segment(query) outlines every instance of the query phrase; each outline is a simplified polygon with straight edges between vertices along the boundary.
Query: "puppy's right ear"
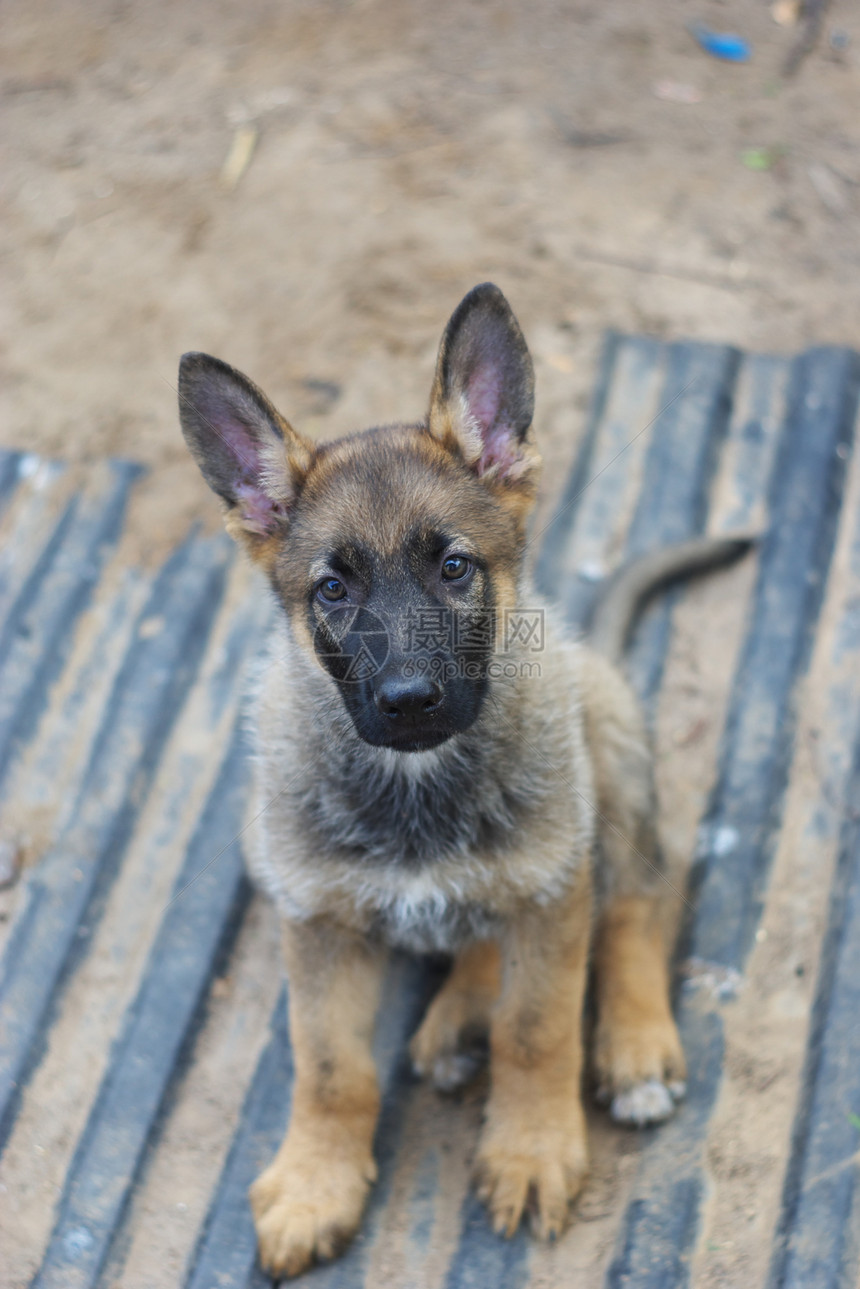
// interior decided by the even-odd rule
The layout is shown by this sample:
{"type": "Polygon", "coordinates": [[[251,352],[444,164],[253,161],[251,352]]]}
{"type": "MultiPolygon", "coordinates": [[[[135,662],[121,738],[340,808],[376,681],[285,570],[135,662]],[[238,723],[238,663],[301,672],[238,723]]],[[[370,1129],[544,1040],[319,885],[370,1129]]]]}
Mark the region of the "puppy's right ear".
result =
{"type": "Polygon", "coordinates": [[[246,545],[252,555],[261,559],[272,538],[286,530],[291,509],[313,454],[313,445],[298,435],[248,378],[221,361],[203,353],[188,353],[182,357],[179,370],[179,410],[183,435],[209,486],[225,502],[227,531],[246,545]]]}

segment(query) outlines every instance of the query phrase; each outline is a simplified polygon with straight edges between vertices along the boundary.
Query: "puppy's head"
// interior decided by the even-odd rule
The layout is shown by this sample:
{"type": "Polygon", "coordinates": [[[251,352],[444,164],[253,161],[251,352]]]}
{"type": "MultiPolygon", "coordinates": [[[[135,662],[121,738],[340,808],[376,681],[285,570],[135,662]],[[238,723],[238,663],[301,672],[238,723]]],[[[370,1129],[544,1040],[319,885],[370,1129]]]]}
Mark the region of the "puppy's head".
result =
{"type": "Polygon", "coordinates": [[[534,370],[522,333],[501,291],[487,283],[472,290],[455,310],[442,338],[427,420],[424,424],[382,427],[316,447],[298,434],[248,379],[219,360],[200,354],[186,354],[180,365],[180,415],[184,436],[209,485],[224,502],[226,526],[267,575],[290,620],[294,637],[333,678],[360,737],[369,744],[405,751],[428,750],[472,725],[481,710],[503,609],[513,606],[523,547],[525,521],[535,497],[539,459],[529,437],[533,411],[534,370]]]}

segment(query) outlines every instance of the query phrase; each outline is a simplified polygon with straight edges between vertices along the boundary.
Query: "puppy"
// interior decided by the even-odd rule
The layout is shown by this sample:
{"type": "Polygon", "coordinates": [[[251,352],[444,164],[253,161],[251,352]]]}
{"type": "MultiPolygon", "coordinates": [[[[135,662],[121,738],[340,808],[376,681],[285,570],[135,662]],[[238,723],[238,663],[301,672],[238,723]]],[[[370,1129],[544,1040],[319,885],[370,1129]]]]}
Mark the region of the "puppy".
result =
{"type": "Polygon", "coordinates": [[[534,372],[523,335],[501,291],[487,283],[466,295],[443,332],[426,421],[380,427],[317,446],[297,433],[249,379],[211,356],[188,353],[180,366],[180,417],[185,438],[207,481],[223,502],[227,528],[266,576],[279,609],[254,704],[255,780],[248,866],[281,915],[294,1076],[290,1129],[273,1163],[250,1190],[262,1265],[273,1275],[295,1275],[316,1259],[330,1259],[355,1232],[376,1173],[372,1145],[380,1101],[371,1043],[387,948],[450,953],[453,967],[410,1045],[415,1069],[448,1089],[473,1072],[463,1045],[481,1031],[489,1036],[490,1091],[475,1163],[476,1184],[496,1230],[512,1235],[527,1210],[538,1237],[558,1236],[586,1176],[588,1153],[581,1100],[583,999],[589,961],[596,975],[597,1020],[592,1058],[597,1087],[618,1119],[642,1124],[667,1117],[684,1088],[685,1060],[670,1010],[650,752],[638,705],[616,666],[634,605],[655,581],[734,554],[738,544],[696,543],[620,579],[597,621],[603,654],[555,633],[523,571],[527,518],[535,500],[539,458],[531,437],[534,372]]]}

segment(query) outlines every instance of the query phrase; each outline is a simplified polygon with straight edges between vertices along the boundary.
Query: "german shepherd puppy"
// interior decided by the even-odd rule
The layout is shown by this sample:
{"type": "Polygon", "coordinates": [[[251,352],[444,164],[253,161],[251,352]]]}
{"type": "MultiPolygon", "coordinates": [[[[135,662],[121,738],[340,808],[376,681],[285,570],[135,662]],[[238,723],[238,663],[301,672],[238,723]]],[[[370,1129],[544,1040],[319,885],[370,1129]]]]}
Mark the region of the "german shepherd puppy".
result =
{"type": "Polygon", "coordinates": [[[316,1259],[330,1259],[356,1231],[376,1169],[371,1149],[380,1101],[371,1043],[387,946],[451,954],[454,966],[410,1045],[416,1071],[448,1090],[475,1072],[467,1049],[479,1031],[489,1035],[490,1091],[475,1164],[476,1182],[496,1230],[511,1235],[527,1210],[537,1236],[558,1236],[586,1176],[588,1154],[581,1098],[583,998],[590,959],[596,974],[597,1024],[592,1062],[598,1089],[617,1120],[642,1124],[666,1118],[684,1089],[685,1059],[670,1009],[650,752],[637,702],[611,659],[620,656],[631,610],[652,581],[731,556],[740,544],[695,544],[618,582],[596,626],[608,658],[545,627],[542,650],[535,654],[536,598],[522,571],[527,519],[535,499],[539,459],[531,438],[534,376],[524,337],[502,292],[486,283],[467,294],[444,330],[426,422],[381,427],[317,446],[295,431],[248,378],[207,354],[186,354],[180,367],[180,412],[184,436],[208,483],[224,503],[227,528],[266,575],[279,609],[254,702],[255,778],[249,867],[282,916],[295,1077],[289,1131],[273,1163],[250,1190],[262,1265],[275,1276],[295,1275],[316,1259]]]}

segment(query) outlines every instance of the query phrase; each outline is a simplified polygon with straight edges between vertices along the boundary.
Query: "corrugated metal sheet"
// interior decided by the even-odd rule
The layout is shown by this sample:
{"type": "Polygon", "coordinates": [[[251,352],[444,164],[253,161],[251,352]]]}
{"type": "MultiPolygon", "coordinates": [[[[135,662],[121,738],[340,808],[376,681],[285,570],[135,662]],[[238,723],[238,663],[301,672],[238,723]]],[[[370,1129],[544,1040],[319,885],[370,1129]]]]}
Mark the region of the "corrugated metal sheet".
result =
{"type": "MultiPolygon", "coordinates": [[[[60,465],[9,452],[0,456],[0,838],[20,840],[31,861],[0,909],[0,1187],[0,1284],[244,1289],[269,1283],[257,1268],[246,1188],[277,1147],[289,1111],[290,1059],[273,921],[251,895],[240,864],[246,767],[239,715],[244,669],[258,649],[268,609],[226,539],[191,534],[160,568],[143,568],[125,524],[138,469],[111,462],[82,480],[60,465]]],[[[672,1122],[633,1139],[594,1120],[595,1177],[572,1231],[553,1249],[493,1236],[468,1187],[468,1164],[481,1109],[476,1095],[445,1103],[410,1079],[403,1045],[438,980],[438,967],[399,958],[392,964],[376,1047],[386,1095],[378,1139],[380,1176],[361,1235],[342,1259],[307,1276],[317,1286],[560,1286],[576,1283],[645,1289],[697,1282],[710,1181],[708,1146],[723,1078],[724,1021],[749,960],[775,869],[805,844],[832,888],[829,913],[815,940],[815,996],[778,1214],[771,1226],[767,1289],[853,1286],[860,1270],[860,865],[856,784],[860,775],[860,463],[854,454],[860,360],[844,350],[814,349],[794,360],[742,355],[730,348],[611,337],[606,346],[586,439],[555,520],[536,539],[539,577],[577,622],[586,616],[596,577],[623,557],[700,531],[766,527],[753,575],[727,574],[734,595],[720,620],[695,621],[695,588],[673,591],[648,608],[631,644],[629,671],[658,728],[671,694],[675,626],[683,618],[727,679],[710,716],[721,723],[681,937],[678,1009],[691,1068],[688,1100],[672,1122]],[[800,778],[798,728],[808,712],[816,717],[818,776],[813,792],[800,778]],[[588,1221],[588,1194],[605,1195],[599,1219],[588,1221]]]]}

